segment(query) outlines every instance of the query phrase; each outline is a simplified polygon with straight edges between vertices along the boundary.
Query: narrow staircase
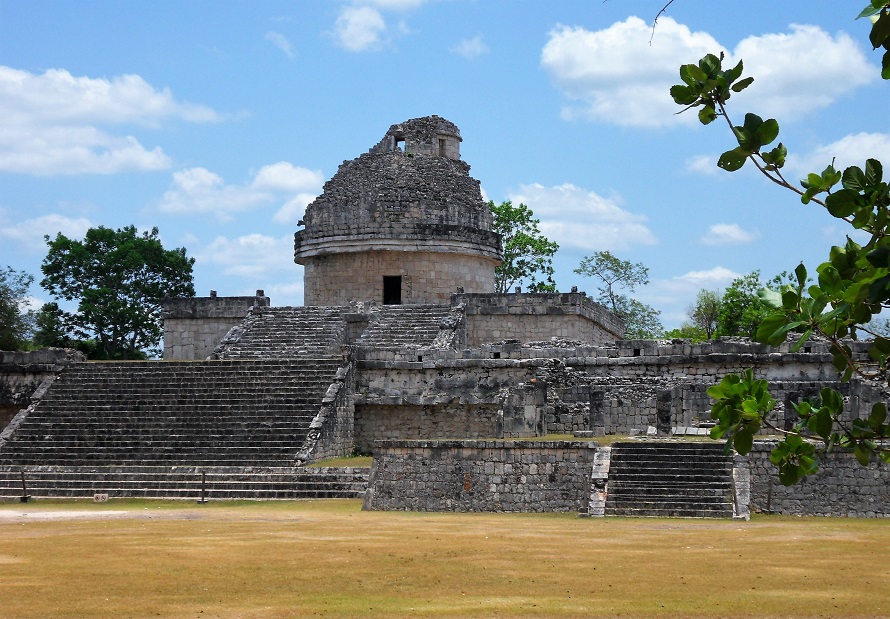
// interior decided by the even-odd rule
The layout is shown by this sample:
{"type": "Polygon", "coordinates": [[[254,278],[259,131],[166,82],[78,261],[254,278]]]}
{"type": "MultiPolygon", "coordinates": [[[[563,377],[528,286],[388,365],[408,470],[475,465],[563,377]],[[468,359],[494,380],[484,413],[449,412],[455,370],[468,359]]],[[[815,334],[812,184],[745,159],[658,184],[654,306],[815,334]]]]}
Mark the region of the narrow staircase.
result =
{"type": "Polygon", "coordinates": [[[605,507],[605,516],[716,518],[733,518],[732,457],[724,455],[722,443],[690,442],[654,442],[620,442],[612,446],[605,507]]]}
{"type": "Polygon", "coordinates": [[[378,348],[421,348],[431,346],[439,333],[442,321],[449,316],[452,308],[448,305],[385,305],[380,307],[376,319],[371,321],[368,327],[356,343],[359,346],[378,348]]]}
{"type": "Polygon", "coordinates": [[[348,307],[320,307],[254,307],[240,324],[231,330],[211,356],[215,359],[291,359],[337,354],[345,341],[346,328],[345,315],[349,311],[348,307]]]}

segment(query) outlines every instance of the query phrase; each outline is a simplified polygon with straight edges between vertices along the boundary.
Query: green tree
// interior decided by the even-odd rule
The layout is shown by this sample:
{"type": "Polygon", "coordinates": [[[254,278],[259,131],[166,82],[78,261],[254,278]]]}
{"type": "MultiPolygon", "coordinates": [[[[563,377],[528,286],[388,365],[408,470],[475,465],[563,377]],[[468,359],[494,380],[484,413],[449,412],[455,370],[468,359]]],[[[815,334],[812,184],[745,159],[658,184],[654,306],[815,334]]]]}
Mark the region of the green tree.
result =
{"type": "Polygon", "coordinates": [[[531,292],[556,292],[552,259],[559,247],[557,243],[549,240],[537,229],[540,221],[534,218],[532,210],[524,204],[514,206],[510,200],[497,205],[492,200],[487,204],[494,214],[492,230],[502,236],[504,263],[495,269],[496,293],[507,293],[516,285],[524,283],[527,290],[531,292]]]}
{"type": "Polygon", "coordinates": [[[17,271],[8,266],[4,270],[0,270],[0,350],[19,350],[26,346],[29,335],[33,327],[33,312],[26,309],[25,304],[29,288],[34,279],[30,274],[22,271],[17,271]]]}
{"type": "MultiPolygon", "coordinates": [[[[815,333],[831,344],[834,364],[845,382],[855,375],[889,385],[890,339],[870,330],[871,320],[890,304],[890,185],[884,180],[882,162],[869,158],[863,167],[852,166],[840,173],[831,163],[820,173],[811,173],[797,186],[787,181],[782,172],[788,152],[783,143],[770,147],[779,136],[779,121],[747,113],[741,126],[732,123],[726,106],[729,99],[752,83],[753,77],[742,78],[743,63],[724,69],[723,58],[708,54],[697,63],[680,67],[681,83],[670,88],[675,102],[687,109],[698,108],[698,118],[704,126],[722,117],[735,138],[737,146],[723,153],[716,164],[726,171],[737,171],[749,161],[770,181],[797,194],[803,204],[815,203],[825,208],[830,215],[869,235],[863,246],[848,237],[844,246],[831,247],[828,260],[817,267],[818,281],[810,286],[808,272],[802,263],[794,270],[795,281],[779,290],[763,289],[758,293],[771,310],[756,331],[755,340],[777,346],[794,333],[796,351],[815,333]],[[854,356],[849,341],[863,334],[872,336],[865,361],[854,356]]],[[[727,438],[727,445],[744,454],[750,451],[754,436],[764,425],[785,436],[771,454],[771,461],[778,467],[781,482],[789,485],[817,470],[820,457],[837,446],[849,447],[863,466],[869,463],[873,454],[890,464],[890,448],[884,439],[890,438],[886,403],[876,402],[867,419],[843,420],[844,398],[834,389],[824,388],[815,402],[803,402],[795,408],[800,420],[790,432],[772,425],[767,416],[775,405],[766,381],[754,379],[751,369],[741,375],[729,375],[707,391],[716,402],[711,415],[718,421],[711,436],[727,438]],[[806,435],[821,438],[819,445],[803,439],[806,435]]],[[[883,48],[882,77],[890,80],[890,1],[872,0],[857,16],[871,18],[870,42],[875,49],[883,48]]]]}
{"type": "Polygon", "coordinates": [[[157,227],[140,235],[133,225],[114,230],[100,226],[88,230],[83,241],[69,239],[60,233],[53,239],[45,237],[49,250],[40,268],[45,276],[40,284],[55,298],[77,303],[77,312],[65,312],[57,307],[49,308],[58,322],[48,333],[95,341],[94,358],[117,359],[143,358],[146,354],[156,354],[162,334],[161,303],[165,296],[193,296],[192,269],[194,258],[187,258],[184,247],[166,251],[159,240],[157,227]]]}
{"type": "Polygon", "coordinates": [[[720,293],[703,289],[698,292],[695,304],[689,310],[689,315],[692,325],[704,332],[706,339],[711,339],[716,331],[720,315],[723,308],[723,301],[720,293]]]}
{"type": "Polygon", "coordinates": [[[649,284],[648,269],[641,262],[635,263],[618,258],[608,251],[599,251],[590,256],[583,257],[579,267],[573,272],[600,280],[597,301],[608,308],[625,323],[625,337],[631,339],[646,339],[660,337],[664,329],[659,321],[660,311],[633,298],[627,294],[635,292],[637,287],[649,284]]]}
{"type": "Polygon", "coordinates": [[[693,341],[691,342],[700,342],[709,339],[706,333],[700,328],[687,322],[682,324],[680,328],[674,329],[667,331],[663,334],[664,338],[669,339],[688,339],[693,341]]]}
{"type": "Polygon", "coordinates": [[[32,343],[37,348],[51,347],[66,348],[80,348],[78,340],[72,338],[65,325],[65,313],[55,301],[44,304],[35,314],[34,324],[35,328],[32,343]]]}
{"type": "Polygon", "coordinates": [[[734,336],[747,337],[753,339],[760,324],[769,312],[769,308],[757,293],[763,286],[760,279],[760,271],[756,270],[748,274],[733,280],[723,293],[718,315],[715,333],[718,336],[734,336]]]}

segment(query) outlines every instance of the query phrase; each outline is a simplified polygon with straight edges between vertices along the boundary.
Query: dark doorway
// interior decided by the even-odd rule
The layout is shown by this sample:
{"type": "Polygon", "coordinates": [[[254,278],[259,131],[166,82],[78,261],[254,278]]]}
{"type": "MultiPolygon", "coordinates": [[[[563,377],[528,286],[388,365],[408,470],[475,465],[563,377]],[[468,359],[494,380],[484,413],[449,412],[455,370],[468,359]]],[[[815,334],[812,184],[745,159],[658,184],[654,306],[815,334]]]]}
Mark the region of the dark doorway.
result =
{"type": "Polygon", "coordinates": [[[402,303],[401,293],[402,277],[400,276],[383,276],[383,305],[398,305],[402,303]]]}

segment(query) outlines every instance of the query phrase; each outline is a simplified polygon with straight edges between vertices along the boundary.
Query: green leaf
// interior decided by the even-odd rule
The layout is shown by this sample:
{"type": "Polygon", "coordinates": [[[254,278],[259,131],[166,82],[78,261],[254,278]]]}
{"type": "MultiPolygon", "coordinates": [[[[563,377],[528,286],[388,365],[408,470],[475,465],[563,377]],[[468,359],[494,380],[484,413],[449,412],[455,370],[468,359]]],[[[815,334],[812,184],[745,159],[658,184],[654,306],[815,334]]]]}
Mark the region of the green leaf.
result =
{"type": "Polygon", "coordinates": [[[865,7],[862,11],[857,17],[856,20],[864,17],[869,17],[881,11],[882,6],[875,7],[873,3],[865,7]]]}
{"type": "Polygon", "coordinates": [[[740,148],[736,148],[725,152],[720,156],[717,166],[729,172],[733,172],[739,170],[744,164],[748,156],[748,152],[740,148]]]}
{"type": "Polygon", "coordinates": [[[709,79],[717,76],[721,68],[721,60],[716,56],[712,54],[708,54],[699,61],[699,66],[709,79]]]}
{"type": "Polygon", "coordinates": [[[843,173],[842,179],[843,187],[858,192],[862,192],[865,188],[867,183],[864,172],[857,166],[849,166],[843,173]]]}
{"type": "Polygon", "coordinates": [[[874,49],[881,47],[883,43],[890,35],[890,13],[882,12],[879,18],[873,25],[869,35],[870,42],[871,42],[874,49]]]}
{"type": "Polygon", "coordinates": [[[736,126],[733,129],[739,144],[739,149],[743,149],[747,155],[757,151],[760,145],[755,132],[747,127],[742,127],[736,126]]]}
{"type": "Polygon", "coordinates": [[[871,451],[866,447],[861,444],[857,444],[854,449],[854,455],[859,464],[863,466],[867,466],[870,462],[871,451]]]}
{"type": "Polygon", "coordinates": [[[842,189],[831,194],[826,198],[825,202],[827,210],[835,217],[841,218],[850,216],[858,209],[862,206],[861,197],[858,192],[847,189],[842,189]]]}
{"type": "Polygon", "coordinates": [[[752,432],[746,430],[744,431],[739,431],[734,437],[733,443],[736,450],[740,455],[747,455],[751,450],[753,446],[753,439],[754,437],[752,432]]]}
{"type": "Polygon", "coordinates": [[[706,125],[714,121],[717,117],[714,107],[710,105],[707,105],[699,111],[698,117],[702,125],[706,125]]]}
{"type": "Polygon", "coordinates": [[[685,64],[680,67],[680,74],[681,80],[689,86],[693,86],[697,84],[697,82],[704,82],[707,78],[707,76],[697,65],[691,64],[685,64]]]}
{"type": "Polygon", "coordinates": [[[881,183],[883,170],[881,162],[878,160],[869,158],[866,163],[865,178],[866,186],[873,187],[881,183]]]}
{"type": "Polygon", "coordinates": [[[687,106],[693,104],[698,98],[699,94],[689,87],[681,85],[676,85],[671,87],[670,92],[671,96],[677,104],[687,106]]]}
{"type": "Polygon", "coordinates": [[[881,245],[866,254],[866,258],[871,265],[877,268],[887,268],[890,264],[890,249],[885,245],[881,245]]]}
{"type": "Polygon", "coordinates": [[[736,93],[740,92],[749,86],[754,81],[754,77],[747,77],[735,83],[731,86],[731,90],[736,93]]]}
{"type": "Polygon", "coordinates": [[[877,431],[887,418],[886,404],[882,402],[879,402],[873,405],[871,413],[868,419],[869,426],[873,429],[877,431]]]}
{"type": "Polygon", "coordinates": [[[787,338],[787,329],[785,328],[789,323],[788,318],[782,313],[773,313],[764,318],[757,330],[755,338],[756,341],[776,346],[782,343],[787,338]]]}
{"type": "Polygon", "coordinates": [[[766,305],[777,309],[783,307],[783,297],[778,291],[768,288],[762,288],[757,291],[757,295],[766,305]]]}
{"type": "Polygon", "coordinates": [[[812,329],[808,329],[808,330],[804,332],[792,348],[790,352],[798,352],[803,345],[808,341],[812,334],[812,329]]]}
{"type": "Polygon", "coordinates": [[[743,62],[740,60],[736,66],[730,69],[725,72],[725,76],[728,82],[733,82],[739,78],[743,70],[743,62]]]}
{"type": "Polygon", "coordinates": [[[796,464],[788,462],[781,464],[779,471],[779,478],[781,483],[785,486],[791,486],[797,483],[800,478],[800,472],[796,464]]]}
{"type": "Polygon", "coordinates": [[[779,133],[779,123],[774,119],[768,119],[761,124],[756,130],[757,137],[761,145],[766,145],[775,140],[779,133]]]}

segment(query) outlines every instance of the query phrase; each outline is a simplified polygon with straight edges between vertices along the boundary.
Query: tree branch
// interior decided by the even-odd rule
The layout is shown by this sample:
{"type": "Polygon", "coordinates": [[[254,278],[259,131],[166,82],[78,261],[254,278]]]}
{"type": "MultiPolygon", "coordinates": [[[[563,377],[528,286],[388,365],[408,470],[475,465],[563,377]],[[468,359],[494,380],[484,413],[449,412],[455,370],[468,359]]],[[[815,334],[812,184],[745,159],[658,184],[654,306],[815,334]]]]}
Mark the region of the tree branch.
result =
{"type": "Polygon", "coordinates": [[[650,46],[654,37],[655,29],[657,26],[658,20],[666,11],[668,7],[672,4],[674,0],[669,0],[661,9],[658,13],[653,21],[652,27],[652,31],[649,42],[650,46]]]}

